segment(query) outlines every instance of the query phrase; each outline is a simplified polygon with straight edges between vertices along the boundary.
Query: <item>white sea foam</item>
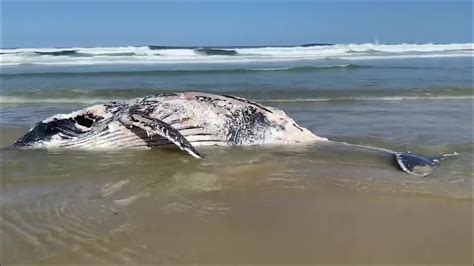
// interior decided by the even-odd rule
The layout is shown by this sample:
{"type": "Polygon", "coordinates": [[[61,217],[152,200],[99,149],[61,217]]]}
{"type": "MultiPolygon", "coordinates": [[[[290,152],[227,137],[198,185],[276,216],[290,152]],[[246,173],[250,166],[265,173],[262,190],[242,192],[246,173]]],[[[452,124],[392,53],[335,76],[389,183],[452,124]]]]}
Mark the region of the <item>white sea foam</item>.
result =
{"type": "Polygon", "coordinates": [[[121,64],[147,64],[182,63],[221,63],[281,61],[310,59],[314,60],[331,58],[348,59],[364,59],[405,58],[430,57],[472,57],[474,53],[474,43],[434,44],[368,44],[339,44],[323,46],[313,46],[242,48],[210,49],[211,53],[204,53],[192,48],[169,48],[165,49],[151,48],[147,46],[106,47],[83,48],[79,47],[63,48],[32,48],[0,49],[1,57],[0,66],[28,64],[59,65],[121,64]],[[218,51],[236,52],[236,54],[223,54],[218,51]]]}

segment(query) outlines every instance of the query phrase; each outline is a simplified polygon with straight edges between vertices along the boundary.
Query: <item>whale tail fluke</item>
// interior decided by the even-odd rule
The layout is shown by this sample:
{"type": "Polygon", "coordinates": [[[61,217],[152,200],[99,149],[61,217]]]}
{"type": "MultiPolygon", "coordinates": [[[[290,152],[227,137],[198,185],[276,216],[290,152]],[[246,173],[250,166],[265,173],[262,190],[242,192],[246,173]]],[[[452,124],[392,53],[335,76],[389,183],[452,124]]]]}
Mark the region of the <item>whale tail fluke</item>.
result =
{"type": "Polygon", "coordinates": [[[426,176],[430,174],[437,168],[441,166],[441,162],[447,158],[454,157],[460,155],[456,152],[442,155],[442,156],[433,158],[421,155],[411,153],[410,151],[404,152],[399,152],[384,148],[377,147],[364,145],[352,144],[346,142],[342,142],[342,144],[354,147],[359,147],[365,149],[378,151],[390,154],[395,160],[396,165],[402,170],[407,173],[412,175],[419,176],[426,176]]]}
{"type": "Polygon", "coordinates": [[[434,169],[438,168],[441,164],[441,162],[447,158],[459,155],[459,154],[455,152],[450,154],[445,154],[438,158],[431,158],[419,155],[413,154],[409,152],[395,152],[394,156],[400,168],[404,171],[410,174],[418,176],[426,176],[432,173],[434,169]]]}
{"type": "Polygon", "coordinates": [[[428,175],[432,173],[434,169],[440,166],[440,160],[426,157],[419,155],[413,154],[409,152],[399,152],[394,154],[396,161],[401,169],[406,172],[413,175],[420,176],[424,176],[428,175]]]}

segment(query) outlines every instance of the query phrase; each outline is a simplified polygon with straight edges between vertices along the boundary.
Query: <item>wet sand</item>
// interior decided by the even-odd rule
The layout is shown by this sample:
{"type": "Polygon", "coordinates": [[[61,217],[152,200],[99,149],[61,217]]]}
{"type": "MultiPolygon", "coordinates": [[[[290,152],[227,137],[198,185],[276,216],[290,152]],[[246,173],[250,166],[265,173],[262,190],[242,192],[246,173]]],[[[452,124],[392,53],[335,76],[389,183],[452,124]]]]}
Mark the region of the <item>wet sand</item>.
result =
{"type": "Polygon", "coordinates": [[[49,225],[31,223],[29,229],[14,219],[13,210],[4,210],[3,227],[7,232],[3,237],[4,263],[25,263],[65,264],[72,263],[278,263],[381,263],[424,263],[469,264],[472,260],[472,200],[454,200],[425,196],[402,195],[360,192],[328,185],[304,189],[262,184],[258,186],[248,185],[225,193],[219,190],[196,193],[183,199],[177,199],[164,204],[151,194],[129,205],[123,202],[108,212],[98,212],[99,206],[91,202],[84,206],[74,207],[56,217],[52,213],[49,221],[40,221],[49,225]],[[31,239],[22,238],[10,228],[16,225],[17,230],[25,230],[31,239]],[[37,227],[43,230],[32,230],[37,227]]]}

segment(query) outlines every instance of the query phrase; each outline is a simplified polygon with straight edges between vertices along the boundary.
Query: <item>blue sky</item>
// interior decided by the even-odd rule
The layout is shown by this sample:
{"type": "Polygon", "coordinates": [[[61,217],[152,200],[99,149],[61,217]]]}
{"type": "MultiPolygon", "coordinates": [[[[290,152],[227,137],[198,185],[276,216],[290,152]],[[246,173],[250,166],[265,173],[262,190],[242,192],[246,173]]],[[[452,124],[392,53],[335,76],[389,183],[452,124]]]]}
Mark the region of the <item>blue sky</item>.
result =
{"type": "Polygon", "coordinates": [[[381,43],[435,43],[472,42],[472,4],[468,2],[422,2],[416,3],[404,2],[331,2],[281,3],[260,2],[233,3],[211,2],[207,3],[121,2],[82,2],[78,3],[50,2],[37,3],[19,2],[3,2],[2,17],[2,47],[60,47],[83,46],[116,46],[154,44],[161,45],[265,45],[298,44],[318,42],[331,43],[354,43],[373,42],[377,40],[381,43]]]}

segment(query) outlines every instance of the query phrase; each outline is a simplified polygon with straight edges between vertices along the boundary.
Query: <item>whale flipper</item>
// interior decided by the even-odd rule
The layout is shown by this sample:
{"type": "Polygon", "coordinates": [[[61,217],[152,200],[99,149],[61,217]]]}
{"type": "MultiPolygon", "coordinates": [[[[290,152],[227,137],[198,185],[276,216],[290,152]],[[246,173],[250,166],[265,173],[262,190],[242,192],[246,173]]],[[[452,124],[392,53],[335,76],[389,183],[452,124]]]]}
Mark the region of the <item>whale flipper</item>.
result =
{"type": "Polygon", "coordinates": [[[181,133],[169,124],[158,119],[149,116],[145,114],[138,111],[134,111],[133,113],[127,114],[122,116],[120,120],[125,126],[130,127],[136,127],[144,130],[149,136],[158,135],[166,139],[181,149],[187,152],[191,155],[196,158],[202,158],[202,156],[189,142],[181,133]]]}

